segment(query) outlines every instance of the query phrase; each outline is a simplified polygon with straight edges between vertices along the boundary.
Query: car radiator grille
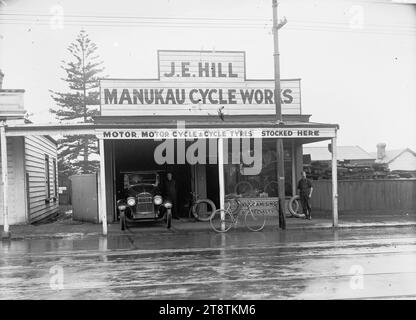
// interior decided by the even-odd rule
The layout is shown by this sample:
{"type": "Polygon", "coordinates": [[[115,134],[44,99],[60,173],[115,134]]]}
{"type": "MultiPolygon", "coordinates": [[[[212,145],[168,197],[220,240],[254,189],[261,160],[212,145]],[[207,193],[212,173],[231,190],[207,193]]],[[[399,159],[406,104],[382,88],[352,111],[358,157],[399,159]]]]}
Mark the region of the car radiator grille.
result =
{"type": "Polygon", "coordinates": [[[149,195],[139,195],[137,199],[137,203],[136,210],[137,213],[146,213],[153,212],[153,200],[151,196],[149,195]]]}

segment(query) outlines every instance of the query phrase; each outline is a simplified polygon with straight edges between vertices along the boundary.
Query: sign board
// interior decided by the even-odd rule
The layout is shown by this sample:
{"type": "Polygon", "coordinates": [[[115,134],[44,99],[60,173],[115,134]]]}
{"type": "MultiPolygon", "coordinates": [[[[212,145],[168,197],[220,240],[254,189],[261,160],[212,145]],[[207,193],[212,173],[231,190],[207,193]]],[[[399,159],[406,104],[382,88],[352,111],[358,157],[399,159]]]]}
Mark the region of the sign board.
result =
{"type": "Polygon", "coordinates": [[[26,112],[24,109],[24,90],[4,89],[0,91],[0,117],[8,117],[15,118],[17,117],[23,119],[26,112]]]}
{"type": "Polygon", "coordinates": [[[216,128],[206,129],[194,128],[190,129],[186,128],[177,128],[173,129],[122,129],[104,130],[96,129],[97,138],[104,139],[163,139],[205,139],[228,138],[309,138],[330,138],[335,136],[335,128],[278,128],[232,128],[234,129],[216,128]]]}
{"type": "Polygon", "coordinates": [[[239,199],[243,211],[251,209],[253,214],[278,215],[279,210],[278,207],[279,202],[279,198],[275,197],[264,197],[266,198],[258,197],[244,197],[239,199]]]}
{"type": "Polygon", "coordinates": [[[183,81],[218,82],[223,80],[243,83],[246,79],[245,66],[245,52],[237,51],[170,51],[160,50],[158,53],[159,79],[163,81],[170,81],[175,82],[179,80],[183,81]]]}
{"type": "MultiPolygon", "coordinates": [[[[245,52],[239,51],[158,51],[158,79],[100,79],[100,92],[101,116],[186,115],[217,115],[219,111],[226,115],[234,115],[275,114],[274,89],[274,80],[246,80],[245,57],[245,52]]],[[[280,96],[283,114],[301,114],[300,95],[300,79],[292,79],[290,80],[281,80],[281,89],[280,96]]]]}

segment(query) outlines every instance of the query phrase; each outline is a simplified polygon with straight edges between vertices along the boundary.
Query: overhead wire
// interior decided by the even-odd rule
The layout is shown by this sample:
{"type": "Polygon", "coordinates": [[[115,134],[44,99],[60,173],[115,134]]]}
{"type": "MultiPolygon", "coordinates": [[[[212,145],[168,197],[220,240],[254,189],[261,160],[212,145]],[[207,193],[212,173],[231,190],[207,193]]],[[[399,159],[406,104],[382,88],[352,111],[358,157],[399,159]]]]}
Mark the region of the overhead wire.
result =
{"type": "MultiPolygon", "coordinates": [[[[62,16],[62,24],[66,26],[91,27],[141,27],[164,28],[193,28],[216,29],[267,29],[271,30],[272,26],[271,19],[251,18],[218,18],[196,17],[158,17],[99,15],[65,15],[62,16]]],[[[287,29],[310,31],[333,31],[363,33],[376,33],[390,35],[413,35],[416,31],[416,26],[398,25],[387,25],[363,23],[362,26],[352,26],[347,22],[315,20],[298,20],[294,19],[291,24],[287,24],[287,29]]],[[[50,14],[22,13],[0,13],[0,25],[37,25],[42,26],[51,25],[50,20],[54,16],[50,14]]]]}
{"type": "MultiPolygon", "coordinates": [[[[189,21],[192,23],[204,21],[204,23],[217,23],[218,21],[227,22],[238,22],[247,23],[247,21],[257,21],[262,24],[267,23],[271,23],[272,19],[243,17],[239,18],[219,18],[197,17],[169,17],[163,16],[159,17],[151,16],[119,16],[111,15],[113,16],[103,15],[81,15],[65,14],[61,17],[66,19],[79,18],[73,21],[84,21],[79,19],[118,19],[118,21],[111,21],[120,24],[122,19],[135,20],[143,20],[147,21],[158,20],[169,20],[173,23],[177,20],[176,22],[189,21]]],[[[0,16],[26,16],[36,18],[42,17],[45,18],[51,18],[58,17],[51,14],[33,13],[0,13],[0,16]]],[[[303,20],[291,19],[291,21],[298,22],[325,24],[344,24],[346,22],[318,20],[303,20]]],[[[370,24],[368,25],[377,26],[392,28],[411,28],[416,29],[416,26],[398,25],[370,24]]],[[[128,22],[134,22],[133,20],[128,22]]]]}

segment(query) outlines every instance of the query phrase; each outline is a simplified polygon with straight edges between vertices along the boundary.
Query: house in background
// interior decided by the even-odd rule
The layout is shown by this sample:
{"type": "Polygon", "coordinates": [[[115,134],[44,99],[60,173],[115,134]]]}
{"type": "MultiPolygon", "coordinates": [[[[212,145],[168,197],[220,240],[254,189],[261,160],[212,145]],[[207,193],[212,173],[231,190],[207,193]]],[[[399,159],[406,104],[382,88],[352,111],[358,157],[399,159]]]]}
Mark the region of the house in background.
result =
{"type": "MultiPolygon", "coordinates": [[[[375,160],[375,156],[373,156],[358,146],[337,146],[338,174],[338,179],[372,179],[379,175],[378,170],[374,168],[375,160]]],[[[329,150],[329,146],[307,146],[303,147],[304,167],[305,171],[311,179],[331,179],[331,154],[329,150]]],[[[384,167],[381,173],[384,177],[387,173],[384,167]]]]}
{"type": "MultiPolygon", "coordinates": [[[[358,146],[337,146],[337,157],[338,161],[344,162],[348,162],[349,164],[364,165],[372,165],[375,161],[376,157],[370,154],[360,147],[358,146]]],[[[303,146],[303,155],[305,156],[309,155],[312,163],[317,161],[325,163],[330,163],[331,159],[331,154],[327,146],[303,146]]]]}
{"type": "MultiPolygon", "coordinates": [[[[57,162],[57,144],[55,140],[48,136],[38,136],[20,137],[8,136],[7,139],[8,195],[8,219],[10,225],[30,223],[45,219],[58,212],[58,185],[57,162]]],[[[24,109],[24,90],[20,89],[2,89],[2,82],[4,74],[0,71],[0,121],[1,125],[30,123],[25,117],[26,112],[24,109]]],[[[3,188],[0,184],[0,224],[3,224],[3,188]]]]}
{"type": "Polygon", "coordinates": [[[386,143],[378,143],[377,146],[377,152],[371,153],[376,159],[376,163],[384,164],[388,165],[390,171],[416,171],[416,152],[408,148],[397,149],[393,150],[386,150],[386,143]]]}

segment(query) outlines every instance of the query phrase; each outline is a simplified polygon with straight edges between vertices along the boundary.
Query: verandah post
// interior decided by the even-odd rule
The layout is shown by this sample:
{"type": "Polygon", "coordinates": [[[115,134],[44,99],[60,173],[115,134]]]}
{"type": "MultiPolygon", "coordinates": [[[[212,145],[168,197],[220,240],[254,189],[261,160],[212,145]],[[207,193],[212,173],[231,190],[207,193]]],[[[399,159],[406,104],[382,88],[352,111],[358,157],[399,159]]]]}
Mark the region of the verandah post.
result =
{"type": "Polygon", "coordinates": [[[331,146],[332,156],[332,209],[333,227],[338,227],[338,201],[337,180],[337,146],[336,129],[335,131],[335,135],[332,139],[331,143],[332,147],[331,146]]]}
{"type": "Polygon", "coordinates": [[[3,193],[3,224],[4,232],[3,237],[10,237],[9,227],[8,214],[8,170],[7,147],[7,141],[5,127],[5,123],[1,121],[0,126],[0,134],[1,156],[2,179],[3,193]]]}
{"type": "Polygon", "coordinates": [[[105,169],[105,159],[104,144],[104,140],[103,138],[99,138],[99,142],[100,164],[100,191],[101,195],[99,205],[99,213],[101,217],[103,235],[107,235],[107,215],[106,196],[106,192],[105,169]]]}
{"type": "MultiPolygon", "coordinates": [[[[224,142],[223,138],[218,138],[218,163],[219,185],[219,191],[220,205],[220,209],[224,209],[225,196],[224,179],[224,142]]],[[[225,217],[224,211],[221,211],[221,221],[224,221],[225,217]]],[[[222,223],[220,228],[224,229],[224,223],[222,223]]]]}

